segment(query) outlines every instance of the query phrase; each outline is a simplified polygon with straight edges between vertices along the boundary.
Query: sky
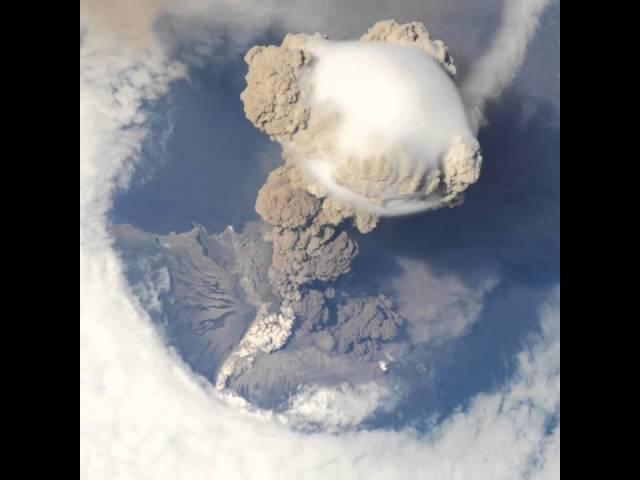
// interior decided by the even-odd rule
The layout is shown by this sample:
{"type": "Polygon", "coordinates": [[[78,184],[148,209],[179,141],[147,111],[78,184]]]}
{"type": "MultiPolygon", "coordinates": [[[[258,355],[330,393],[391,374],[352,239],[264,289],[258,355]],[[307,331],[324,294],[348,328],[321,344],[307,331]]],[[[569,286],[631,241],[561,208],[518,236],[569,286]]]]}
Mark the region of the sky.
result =
{"type": "Polygon", "coordinates": [[[197,0],[184,5],[169,1],[139,0],[129,9],[127,2],[115,2],[108,8],[96,1],[81,2],[81,233],[81,356],[81,478],[257,478],[430,478],[559,479],[560,431],[559,147],[560,129],[559,68],[559,4],[553,3],[546,10],[515,79],[485,112],[486,125],[478,132],[484,158],[481,177],[460,207],[384,220],[373,233],[358,238],[362,252],[354,264],[354,274],[338,282],[338,288],[393,291],[399,297],[401,313],[410,320],[415,337],[429,339],[428,345],[411,353],[427,363],[426,371],[407,370],[417,389],[391,412],[376,418],[354,432],[303,434],[293,430],[275,415],[219,393],[182,361],[180,352],[166,345],[125,278],[126,269],[108,234],[109,224],[130,223],[151,233],[183,232],[197,222],[213,233],[257,219],[253,207],[257,190],[280,161],[278,148],[246,121],[239,98],[244,86],[244,51],[253,44],[279,43],[285,31],[324,32],[336,39],[356,38],[378,19],[421,20],[436,37],[447,42],[463,79],[473,63],[489,46],[501,20],[502,1],[306,2],[235,2],[197,0]]]}

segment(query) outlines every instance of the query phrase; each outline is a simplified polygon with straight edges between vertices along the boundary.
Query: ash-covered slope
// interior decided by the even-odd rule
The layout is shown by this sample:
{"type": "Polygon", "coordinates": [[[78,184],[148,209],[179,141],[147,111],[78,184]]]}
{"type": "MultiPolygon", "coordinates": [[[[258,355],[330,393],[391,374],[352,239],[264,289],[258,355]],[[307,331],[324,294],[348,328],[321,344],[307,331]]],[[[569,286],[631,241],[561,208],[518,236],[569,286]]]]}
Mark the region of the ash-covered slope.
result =
{"type": "Polygon", "coordinates": [[[129,225],[114,226],[112,230],[118,248],[125,258],[130,283],[165,334],[168,342],[179,350],[194,370],[210,379],[214,377],[220,366],[238,344],[250,324],[255,318],[259,305],[273,300],[266,276],[271,257],[270,245],[262,240],[262,228],[257,224],[248,224],[241,234],[229,229],[220,235],[209,235],[202,226],[195,226],[191,231],[180,234],[156,235],[139,230],[129,225]]]}
{"type": "Polygon", "coordinates": [[[221,388],[229,388],[256,404],[268,408],[286,408],[290,398],[298,393],[300,385],[333,385],[345,382],[380,381],[384,375],[377,362],[385,358],[381,349],[384,343],[395,340],[403,326],[403,319],[394,313],[390,300],[383,296],[357,296],[328,287],[323,290],[300,288],[301,299],[290,301],[289,307],[278,309],[282,301],[269,276],[272,259],[271,242],[265,240],[266,225],[251,222],[240,234],[229,229],[220,235],[210,234],[201,225],[181,234],[156,235],[139,230],[129,225],[114,226],[112,230],[118,249],[125,258],[129,280],[136,294],[157,323],[167,340],[193,369],[221,388]]]}

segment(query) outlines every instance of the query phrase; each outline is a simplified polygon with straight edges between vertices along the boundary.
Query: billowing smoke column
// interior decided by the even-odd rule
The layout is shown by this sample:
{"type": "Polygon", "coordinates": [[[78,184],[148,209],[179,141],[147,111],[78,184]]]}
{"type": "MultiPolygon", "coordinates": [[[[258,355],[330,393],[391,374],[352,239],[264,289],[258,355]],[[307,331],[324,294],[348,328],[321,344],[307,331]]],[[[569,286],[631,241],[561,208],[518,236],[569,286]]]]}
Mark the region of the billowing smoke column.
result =
{"type": "MultiPolygon", "coordinates": [[[[399,215],[460,204],[465,189],[478,179],[481,163],[480,151],[454,80],[456,68],[443,42],[431,39],[423,24],[415,22],[402,25],[390,20],[376,23],[358,42],[332,42],[319,35],[287,35],[280,46],[255,46],[244,56],[249,68],[246,88],[241,96],[248,120],[282,146],[284,165],[273,171],[257,196],[256,211],[271,228],[266,237],[272,244],[272,260],[268,275],[273,291],[281,301],[279,313],[263,308],[239,345],[218,372],[217,388],[224,388],[228,379],[251,367],[255,355],[280,349],[291,335],[296,317],[304,317],[312,304],[320,307],[335,302],[333,289],[326,285],[349,271],[358,248],[343,225],[349,219],[362,234],[374,229],[380,216],[399,215]]],[[[393,312],[391,302],[382,296],[353,298],[337,308],[343,340],[338,349],[371,356],[379,342],[395,339],[404,320],[393,312]]]]}

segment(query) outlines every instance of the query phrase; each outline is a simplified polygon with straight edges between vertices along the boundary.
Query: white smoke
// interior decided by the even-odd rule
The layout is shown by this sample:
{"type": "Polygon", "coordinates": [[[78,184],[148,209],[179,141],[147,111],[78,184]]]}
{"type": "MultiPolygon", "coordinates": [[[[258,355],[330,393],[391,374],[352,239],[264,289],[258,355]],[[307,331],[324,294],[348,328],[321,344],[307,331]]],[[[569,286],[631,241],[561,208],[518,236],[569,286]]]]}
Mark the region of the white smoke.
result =
{"type": "Polygon", "coordinates": [[[238,373],[243,369],[249,368],[258,353],[270,353],[283,347],[290,336],[293,329],[294,315],[291,308],[283,307],[280,313],[269,313],[264,305],[259,310],[255,319],[232,354],[226,359],[216,378],[216,388],[223,391],[230,376],[238,373]]]}
{"type": "Polygon", "coordinates": [[[505,0],[502,16],[501,28],[495,36],[490,47],[484,56],[474,63],[470,72],[462,86],[462,92],[465,103],[468,109],[473,128],[477,131],[483,122],[484,111],[487,103],[498,98],[503,91],[511,84],[524,60],[528,44],[537,29],[540,16],[548,5],[555,0],[505,0]]]}

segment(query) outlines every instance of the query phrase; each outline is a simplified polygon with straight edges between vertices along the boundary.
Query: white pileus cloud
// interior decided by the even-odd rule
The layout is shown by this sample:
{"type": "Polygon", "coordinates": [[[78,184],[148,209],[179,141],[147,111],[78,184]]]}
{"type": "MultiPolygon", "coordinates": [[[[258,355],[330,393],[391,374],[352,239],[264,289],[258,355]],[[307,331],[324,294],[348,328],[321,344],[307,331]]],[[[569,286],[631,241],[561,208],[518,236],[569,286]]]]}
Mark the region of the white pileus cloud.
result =
{"type": "Polygon", "coordinates": [[[467,157],[474,165],[468,184],[477,179],[479,162],[475,157],[478,146],[468,122],[464,106],[454,82],[436,59],[416,47],[366,42],[323,42],[309,48],[316,57],[309,80],[312,86],[312,110],[325,107],[338,113],[338,125],[331,151],[320,150],[310,158],[305,158],[304,166],[320,184],[346,204],[381,215],[405,214],[436,207],[448,203],[442,199],[445,194],[436,190],[441,172],[437,170],[449,158],[461,162],[460,171],[467,167],[467,157]]]}

